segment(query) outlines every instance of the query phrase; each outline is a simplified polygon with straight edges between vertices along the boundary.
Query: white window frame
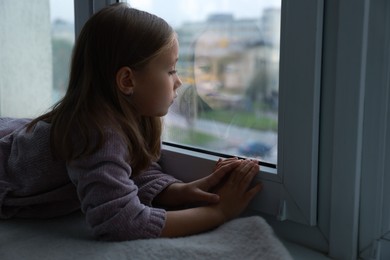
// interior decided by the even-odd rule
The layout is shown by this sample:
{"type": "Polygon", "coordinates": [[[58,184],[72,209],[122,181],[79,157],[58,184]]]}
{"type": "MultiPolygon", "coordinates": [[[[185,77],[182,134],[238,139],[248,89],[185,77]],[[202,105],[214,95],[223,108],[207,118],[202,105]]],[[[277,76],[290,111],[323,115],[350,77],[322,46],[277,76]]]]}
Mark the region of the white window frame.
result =
{"type": "MultiPolygon", "coordinates": [[[[291,171],[291,178],[296,178],[297,185],[302,184],[304,190],[310,182],[309,192],[293,193],[313,195],[310,199],[317,200],[318,206],[317,225],[301,225],[287,214],[289,220],[280,222],[273,216],[263,215],[272,226],[279,236],[289,240],[323,252],[335,259],[386,259],[390,257],[390,177],[390,33],[390,3],[386,0],[345,0],[343,1],[327,1],[324,7],[324,37],[322,53],[320,129],[320,136],[308,135],[313,141],[308,143],[312,150],[304,159],[311,160],[306,169],[312,169],[313,174],[307,179],[304,171],[300,172],[291,171]],[[316,190],[316,167],[318,167],[318,197],[314,194],[316,190]]],[[[255,201],[255,210],[267,205],[274,206],[274,190],[291,187],[289,168],[284,168],[295,161],[284,162],[285,158],[278,165],[278,171],[286,172],[282,177],[282,188],[279,181],[272,183],[271,179],[262,178],[269,190],[260,195],[260,199],[255,201]]],[[[291,5],[297,5],[296,15],[311,12],[307,7],[308,1],[291,1],[291,5]]],[[[293,145],[286,149],[282,145],[283,156],[295,156],[296,150],[293,145]]],[[[318,70],[312,69],[305,76],[317,83],[318,70]]],[[[299,72],[301,61],[295,62],[297,77],[303,76],[299,72]]],[[[294,132],[282,144],[290,145],[289,141],[294,141],[294,132]]],[[[296,43],[309,39],[298,33],[296,43]]],[[[303,93],[316,99],[318,92],[303,93]]],[[[291,46],[282,46],[281,50],[292,51],[291,46]]],[[[288,124],[281,127],[284,131],[292,130],[288,124]]],[[[292,112],[288,111],[291,121],[297,118],[292,112]]],[[[314,25],[311,20],[306,20],[309,27],[314,25]]],[[[288,79],[281,73],[281,82],[288,79]]],[[[293,66],[294,56],[288,56],[293,66]]],[[[183,167],[193,164],[191,159],[183,167]]],[[[294,29],[289,29],[288,33],[293,34],[294,29]]],[[[281,66],[285,56],[281,55],[281,66]]],[[[201,161],[194,161],[198,167],[201,161]]],[[[294,197],[294,202],[300,201],[294,197]]],[[[297,119],[296,124],[302,123],[297,119]]],[[[286,35],[282,35],[282,41],[286,35]]]]}
{"type": "Polygon", "coordinates": [[[389,107],[390,101],[390,3],[386,0],[371,1],[367,0],[346,0],[342,1],[328,1],[325,9],[324,52],[321,101],[321,121],[319,183],[319,216],[318,225],[329,245],[323,251],[334,259],[388,259],[390,255],[389,245],[390,219],[390,193],[387,187],[390,185],[390,133],[389,107]]]}
{"type": "MultiPolygon", "coordinates": [[[[311,226],[316,225],[317,215],[317,199],[318,147],[321,64],[323,0],[296,0],[292,1],[282,0],[281,25],[280,70],[279,105],[278,158],[277,169],[262,167],[258,177],[264,184],[265,189],[253,201],[249,207],[254,210],[274,216],[281,220],[290,220],[311,226]],[[306,10],[304,16],[296,10],[306,10]],[[302,183],[301,179],[308,180],[302,183]]],[[[201,177],[210,173],[218,157],[164,145],[163,166],[169,173],[183,180],[188,181],[201,177]]]]}
{"type": "Polygon", "coordinates": [[[329,218],[322,223],[322,230],[325,230],[329,245],[328,251],[330,256],[339,259],[357,259],[358,253],[358,234],[361,170],[364,109],[364,100],[367,87],[365,80],[367,61],[367,50],[369,15],[369,1],[363,0],[347,0],[330,4],[329,10],[338,10],[336,15],[329,12],[326,16],[330,24],[329,30],[325,32],[329,40],[324,55],[329,59],[325,66],[323,87],[326,92],[323,102],[322,112],[324,120],[329,120],[324,124],[322,138],[323,150],[322,166],[320,171],[323,201],[322,206],[323,214],[328,214],[329,218]]]}
{"type": "Polygon", "coordinates": [[[358,245],[359,256],[365,259],[390,259],[390,192],[388,188],[390,185],[390,30],[390,2],[385,0],[370,1],[368,14],[369,18],[368,30],[366,78],[365,77],[366,88],[364,99],[364,114],[362,140],[361,181],[360,190],[359,218],[358,225],[359,234],[358,245]]]}

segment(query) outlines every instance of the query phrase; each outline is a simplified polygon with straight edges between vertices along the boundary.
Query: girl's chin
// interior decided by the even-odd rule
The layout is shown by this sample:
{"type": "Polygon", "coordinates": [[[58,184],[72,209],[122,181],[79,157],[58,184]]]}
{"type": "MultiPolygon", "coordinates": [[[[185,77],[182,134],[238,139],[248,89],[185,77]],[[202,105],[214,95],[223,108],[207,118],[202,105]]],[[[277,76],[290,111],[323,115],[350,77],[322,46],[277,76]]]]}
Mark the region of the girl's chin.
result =
{"type": "Polygon", "coordinates": [[[166,115],[167,115],[168,111],[168,109],[165,111],[161,111],[161,112],[156,114],[157,117],[162,117],[166,115]]]}
{"type": "Polygon", "coordinates": [[[151,114],[141,114],[141,116],[148,117],[161,117],[165,116],[168,112],[167,110],[166,112],[162,112],[151,114]]]}

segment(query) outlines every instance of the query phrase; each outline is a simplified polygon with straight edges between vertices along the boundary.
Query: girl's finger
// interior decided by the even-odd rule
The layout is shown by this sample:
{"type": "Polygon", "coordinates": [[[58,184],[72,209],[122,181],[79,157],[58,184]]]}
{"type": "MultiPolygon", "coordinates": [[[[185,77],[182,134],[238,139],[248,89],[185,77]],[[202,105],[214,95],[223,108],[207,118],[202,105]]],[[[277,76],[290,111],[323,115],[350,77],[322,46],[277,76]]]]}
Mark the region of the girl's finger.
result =
{"type": "Polygon", "coordinates": [[[217,184],[224,178],[226,174],[232,171],[240,165],[240,162],[238,161],[233,161],[220,167],[211,174],[208,181],[209,181],[211,187],[217,184]]]}
{"type": "Polygon", "coordinates": [[[243,160],[240,165],[234,172],[233,176],[232,177],[232,182],[238,184],[241,182],[242,178],[244,178],[246,174],[250,171],[254,164],[248,160],[243,160]]]}
{"type": "Polygon", "coordinates": [[[243,175],[243,177],[240,183],[239,184],[239,188],[244,191],[246,191],[250,185],[254,177],[257,175],[258,171],[256,170],[257,166],[256,168],[253,164],[251,170],[247,173],[243,175]]]}
{"type": "Polygon", "coordinates": [[[232,157],[234,158],[221,159],[221,158],[217,161],[215,169],[216,169],[227,164],[237,161],[239,159],[236,157],[232,157]]]}

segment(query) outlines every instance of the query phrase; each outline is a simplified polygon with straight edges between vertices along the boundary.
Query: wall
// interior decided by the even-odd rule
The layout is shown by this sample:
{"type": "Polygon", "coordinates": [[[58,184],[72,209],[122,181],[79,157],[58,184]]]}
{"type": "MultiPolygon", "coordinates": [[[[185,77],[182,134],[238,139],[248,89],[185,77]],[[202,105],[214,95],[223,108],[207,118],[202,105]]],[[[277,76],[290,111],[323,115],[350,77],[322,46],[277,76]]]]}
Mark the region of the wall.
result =
{"type": "Polygon", "coordinates": [[[52,75],[52,57],[50,27],[50,15],[49,0],[20,1],[6,0],[1,0],[0,3],[0,106],[0,116],[14,117],[29,116],[33,117],[45,111],[51,103],[52,75]]]}

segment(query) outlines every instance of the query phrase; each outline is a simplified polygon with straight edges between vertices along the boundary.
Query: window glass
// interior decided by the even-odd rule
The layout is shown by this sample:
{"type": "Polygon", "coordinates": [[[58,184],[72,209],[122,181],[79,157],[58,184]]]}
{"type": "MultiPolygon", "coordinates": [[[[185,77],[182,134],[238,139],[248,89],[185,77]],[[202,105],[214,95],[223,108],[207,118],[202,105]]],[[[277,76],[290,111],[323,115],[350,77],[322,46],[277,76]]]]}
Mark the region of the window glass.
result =
{"type": "Polygon", "coordinates": [[[277,155],[278,103],[281,0],[254,0],[238,1],[234,0],[216,1],[201,0],[193,1],[170,0],[164,1],[152,0],[148,1],[138,0],[129,0],[130,6],[151,12],[163,18],[174,27],[179,37],[180,51],[177,69],[184,85],[179,90],[179,95],[165,119],[164,141],[172,143],[185,145],[226,154],[258,158],[276,165],[277,155]]]}
{"type": "Polygon", "coordinates": [[[51,34],[52,54],[53,62],[52,60],[53,80],[52,90],[53,88],[52,100],[57,101],[64,95],[67,88],[72,51],[75,40],[74,11],[74,0],[50,0],[51,34]]]}
{"type": "Polygon", "coordinates": [[[3,0],[0,10],[0,37],[5,40],[0,42],[0,117],[34,117],[43,113],[63,96],[66,88],[69,71],[69,62],[74,41],[74,9],[72,0],[63,1],[59,0],[21,1],[3,0]]]}

